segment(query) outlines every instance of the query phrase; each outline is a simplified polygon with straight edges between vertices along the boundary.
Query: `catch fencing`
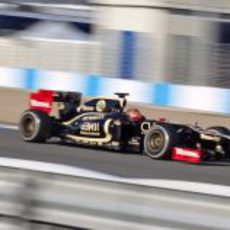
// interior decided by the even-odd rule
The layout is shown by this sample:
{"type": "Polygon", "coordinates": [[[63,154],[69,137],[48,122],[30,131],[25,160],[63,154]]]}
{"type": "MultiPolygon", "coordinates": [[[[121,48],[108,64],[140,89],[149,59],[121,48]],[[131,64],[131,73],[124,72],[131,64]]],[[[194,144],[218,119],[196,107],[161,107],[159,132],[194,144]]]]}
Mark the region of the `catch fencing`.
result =
{"type": "Polygon", "coordinates": [[[65,41],[61,42],[49,41],[38,41],[19,39],[0,39],[0,54],[1,66],[7,67],[20,68],[47,70],[63,71],[70,72],[74,72],[86,74],[88,73],[97,72],[97,61],[99,58],[100,44],[96,42],[71,42],[65,41]]]}
{"type": "Polygon", "coordinates": [[[201,41],[197,38],[186,36],[173,36],[171,39],[171,45],[169,49],[170,54],[168,62],[168,74],[172,83],[184,84],[189,85],[200,85],[218,87],[226,88],[230,88],[230,82],[229,78],[230,72],[230,44],[212,43],[201,41]]]}
{"type": "MultiPolygon", "coordinates": [[[[77,73],[86,75],[96,73],[103,76],[116,78],[121,77],[119,68],[120,64],[119,60],[120,56],[119,45],[115,39],[108,44],[101,41],[80,41],[76,42],[64,40],[63,41],[42,39],[38,40],[22,39],[7,39],[1,38],[0,41],[0,65],[4,67],[28,69],[47,70],[77,73]]],[[[208,86],[215,87],[230,88],[230,82],[229,78],[230,72],[230,44],[210,43],[206,43],[202,42],[197,39],[186,36],[176,36],[171,37],[166,68],[166,73],[164,77],[160,76],[159,79],[152,79],[151,74],[153,70],[154,63],[151,57],[155,49],[142,46],[138,47],[138,54],[135,58],[135,74],[134,79],[142,81],[152,81],[163,80],[169,83],[188,85],[208,86]]],[[[149,38],[143,35],[137,37],[142,44],[147,42],[149,47],[149,38]]]]}

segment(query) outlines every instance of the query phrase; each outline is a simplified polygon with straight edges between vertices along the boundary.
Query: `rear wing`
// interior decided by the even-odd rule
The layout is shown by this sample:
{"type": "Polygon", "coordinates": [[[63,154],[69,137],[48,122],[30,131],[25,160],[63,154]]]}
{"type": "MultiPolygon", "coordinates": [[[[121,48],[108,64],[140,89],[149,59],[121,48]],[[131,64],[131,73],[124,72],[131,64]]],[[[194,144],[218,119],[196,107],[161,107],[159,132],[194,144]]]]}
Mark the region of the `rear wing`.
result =
{"type": "Polygon", "coordinates": [[[39,90],[39,91],[31,93],[30,92],[29,99],[29,109],[41,111],[50,114],[52,110],[53,99],[54,91],[46,90],[39,90]]]}
{"type": "Polygon", "coordinates": [[[39,90],[36,92],[30,93],[29,98],[29,109],[33,110],[37,110],[49,114],[52,112],[52,106],[54,102],[71,102],[77,106],[81,99],[81,93],[75,92],[63,92],[57,91],[45,90],[41,89],[43,90],[39,90]]]}

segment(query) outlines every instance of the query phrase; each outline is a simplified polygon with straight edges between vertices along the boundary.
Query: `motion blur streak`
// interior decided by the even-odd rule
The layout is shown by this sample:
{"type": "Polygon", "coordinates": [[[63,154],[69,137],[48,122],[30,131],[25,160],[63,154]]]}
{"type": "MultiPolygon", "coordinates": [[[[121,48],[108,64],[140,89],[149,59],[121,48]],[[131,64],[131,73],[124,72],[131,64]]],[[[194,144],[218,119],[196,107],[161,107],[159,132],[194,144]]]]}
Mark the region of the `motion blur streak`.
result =
{"type": "MultiPolygon", "coordinates": [[[[142,184],[150,183],[154,179],[153,185],[165,186],[166,187],[177,186],[174,188],[178,189],[181,185],[178,181],[193,182],[198,182],[197,186],[192,188],[191,187],[196,185],[192,183],[187,183],[185,190],[190,189],[199,189],[199,183],[229,186],[230,182],[228,179],[230,162],[210,162],[199,166],[175,162],[169,161],[156,161],[148,159],[146,156],[138,154],[131,154],[105,151],[78,147],[74,145],[62,145],[54,140],[46,144],[25,143],[18,137],[18,133],[14,130],[0,129],[0,157],[14,158],[18,159],[35,161],[42,162],[53,163],[87,169],[105,174],[108,179],[112,176],[117,176],[120,178],[129,178],[142,184]],[[165,185],[164,180],[176,181],[174,186],[171,182],[165,185]],[[218,174],[216,169],[218,166],[218,174]]],[[[226,192],[227,195],[229,191],[220,189],[219,191],[222,195],[226,192]]],[[[211,192],[216,192],[215,186],[209,188],[211,192]]],[[[203,189],[208,193],[208,187],[203,189]]],[[[51,170],[53,169],[48,167],[47,170],[51,170]]]]}
{"type": "MultiPolygon", "coordinates": [[[[62,168],[57,168],[56,172],[42,172],[43,170],[36,171],[36,167],[41,166],[36,163],[26,162],[35,166],[35,170],[26,168],[24,162],[16,168],[14,162],[18,164],[20,161],[8,160],[8,164],[11,161],[12,166],[3,163],[5,166],[0,169],[0,203],[2,208],[0,214],[8,218],[18,221],[19,227],[27,224],[28,229],[34,229],[38,222],[48,225],[62,225],[64,229],[76,227],[80,227],[90,229],[107,229],[112,227],[112,229],[193,229],[197,227],[200,229],[228,229],[230,223],[228,214],[229,212],[229,200],[221,196],[204,195],[197,193],[158,188],[154,186],[140,186],[130,182],[120,181],[103,180],[95,178],[80,177],[75,175],[64,175],[62,168]]],[[[45,164],[42,168],[49,167],[50,165],[45,164]]],[[[7,159],[0,159],[6,163],[7,159]]]]}

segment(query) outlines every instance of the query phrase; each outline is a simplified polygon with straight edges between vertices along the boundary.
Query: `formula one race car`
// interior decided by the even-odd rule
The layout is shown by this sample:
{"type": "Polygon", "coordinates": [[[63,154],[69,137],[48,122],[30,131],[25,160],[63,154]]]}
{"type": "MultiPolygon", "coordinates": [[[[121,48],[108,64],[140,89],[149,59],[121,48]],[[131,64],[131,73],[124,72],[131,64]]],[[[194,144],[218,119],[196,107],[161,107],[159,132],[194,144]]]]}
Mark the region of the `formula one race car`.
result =
{"type": "Polygon", "coordinates": [[[30,109],[24,112],[20,120],[19,129],[20,134],[23,140],[30,142],[44,142],[52,137],[57,137],[62,141],[75,143],[79,145],[99,147],[122,151],[129,151],[144,152],[153,159],[171,159],[194,163],[198,163],[204,160],[225,158],[229,153],[229,145],[230,133],[225,127],[214,127],[204,130],[196,125],[192,126],[182,124],[166,122],[164,119],[156,120],[149,120],[144,117],[138,109],[126,109],[127,99],[128,94],[124,93],[116,93],[117,97],[115,98],[100,97],[91,99],[81,104],[81,94],[70,92],[57,92],[45,90],[39,90],[38,92],[30,94],[30,109]],[[54,102],[58,103],[58,110],[56,115],[51,114],[54,102]]]}

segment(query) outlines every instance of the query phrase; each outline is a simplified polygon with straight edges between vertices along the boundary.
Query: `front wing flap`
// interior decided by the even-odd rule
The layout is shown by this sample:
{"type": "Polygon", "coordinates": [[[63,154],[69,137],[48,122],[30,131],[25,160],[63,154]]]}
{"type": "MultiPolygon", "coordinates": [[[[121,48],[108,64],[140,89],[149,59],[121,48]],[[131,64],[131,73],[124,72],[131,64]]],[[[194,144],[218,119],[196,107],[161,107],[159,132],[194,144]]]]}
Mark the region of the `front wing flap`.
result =
{"type": "Polygon", "coordinates": [[[197,164],[201,163],[204,153],[200,150],[197,149],[187,148],[174,147],[172,153],[172,159],[177,161],[181,161],[191,163],[197,164]]]}

